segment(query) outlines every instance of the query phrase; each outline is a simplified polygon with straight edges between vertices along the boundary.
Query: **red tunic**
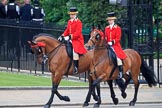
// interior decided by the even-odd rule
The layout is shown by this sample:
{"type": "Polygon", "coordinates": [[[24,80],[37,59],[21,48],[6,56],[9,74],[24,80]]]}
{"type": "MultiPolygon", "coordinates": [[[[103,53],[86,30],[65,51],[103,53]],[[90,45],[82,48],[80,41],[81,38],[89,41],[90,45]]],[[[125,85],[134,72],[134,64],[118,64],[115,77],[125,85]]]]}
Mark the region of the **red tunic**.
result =
{"type": "Polygon", "coordinates": [[[84,46],[84,39],[82,33],[82,22],[78,19],[74,19],[76,20],[71,21],[73,20],[69,20],[67,26],[66,30],[64,31],[63,36],[67,36],[71,34],[72,36],[72,40],[71,38],[72,42],[72,45],[74,49],[75,52],[81,54],[83,54],[87,52],[87,51],[84,46]]]}
{"type": "Polygon", "coordinates": [[[105,27],[105,35],[107,42],[112,42],[113,40],[114,44],[111,46],[113,47],[118,58],[123,59],[127,58],[126,57],[126,55],[122,49],[120,44],[121,36],[121,29],[118,25],[114,25],[111,30],[110,27],[110,26],[105,27]]]}

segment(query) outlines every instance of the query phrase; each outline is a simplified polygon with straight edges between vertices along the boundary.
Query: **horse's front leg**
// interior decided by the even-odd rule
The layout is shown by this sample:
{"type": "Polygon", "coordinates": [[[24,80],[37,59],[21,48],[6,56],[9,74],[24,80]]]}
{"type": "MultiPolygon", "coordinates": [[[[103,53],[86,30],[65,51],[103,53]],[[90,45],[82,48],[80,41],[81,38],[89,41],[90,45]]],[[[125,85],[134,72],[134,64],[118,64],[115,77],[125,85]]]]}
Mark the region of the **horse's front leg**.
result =
{"type": "Polygon", "coordinates": [[[56,90],[56,94],[60,100],[63,100],[69,102],[70,100],[71,99],[67,96],[63,96],[57,91],[56,90]]]}
{"type": "Polygon", "coordinates": [[[105,74],[101,74],[103,75],[100,75],[97,79],[93,81],[92,86],[93,84],[93,88],[95,88],[96,86],[99,98],[97,103],[94,104],[94,108],[99,107],[101,103],[100,89],[100,85],[99,85],[101,81],[105,78],[105,74]]]}
{"type": "Polygon", "coordinates": [[[69,97],[67,96],[63,96],[59,93],[57,89],[58,89],[58,86],[61,80],[62,76],[60,74],[56,74],[58,75],[56,76],[52,74],[52,86],[51,95],[49,100],[44,107],[45,108],[50,108],[51,105],[53,101],[55,93],[57,95],[60,100],[70,101],[69,97]]]}
{"type": "Polygon", "coordinates": [[[92,95],[94,100],[97,101],[98,101],[98,97],[95,92],[95,90],[92,85],[92,81],[93,83],[92,78],[91,76],[88,76],[89,86],[88,95],[87,93],[86,99],[83,105],[83,107],[88,106],[91,98],[91,94],[92,95]]]}
{"type": "Polygon", "coordinates": [[[107,82],[110,88],[111,97],[113,101],[113,102],[116,106],[118,103],[118,97],[117,99],[114,91],[113,86],[112,84],[113,80],[108,80],[107,82]]]}
{"type": "Polygon", "coordinates": [[[54,95],[55,95],[57,91],[58,85],[57,85],[53,83],[52,86],[51,95],[49,100],[44,107],[45,108],[50,108],[51,105],[53,101],[54,95]]]}
{"type": "Polygon", "coordinates": [[[123,82],[125,81],[121,78],[119,79],[115,79],[116,82],[119,88],[122,93],[121,94],[122,97],[125,98],[127,97],[127,95],[125,91],[126,85],[127,87],[126,82],[123,82]]]}
{"type": "MultiPolygon", "coordinates": [[[[98,100],[97,105],[100,106],[101,102],[101,97],[100,88],[100,84],[99,82],[96,86],[97,94],[98,96],[98,100]]],[[[94,90],[94,92],[95,92],[95,91],[94,90]]]]}
{"type": "Polygon", "coordinates": [[[89,86],[88,95],[87,93],[86,99],[83,105],[83,107],[88,106],[91,98],[92,91],[93,91],[92,83],[93,82],[89,81],[89,86]]]}

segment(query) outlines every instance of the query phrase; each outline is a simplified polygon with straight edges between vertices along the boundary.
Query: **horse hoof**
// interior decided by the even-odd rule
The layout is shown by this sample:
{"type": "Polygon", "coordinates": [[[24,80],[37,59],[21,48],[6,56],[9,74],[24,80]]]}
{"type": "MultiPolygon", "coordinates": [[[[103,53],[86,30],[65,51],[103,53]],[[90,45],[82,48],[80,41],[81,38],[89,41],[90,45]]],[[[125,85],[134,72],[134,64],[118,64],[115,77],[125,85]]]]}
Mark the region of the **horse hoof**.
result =
{"type": "Polygon", "coordinates": [[[118,98],[114,98],[113,101],[114,104],[117,105],[119,101],[118,102],[118,98]]]}
{"type": "Polygon", "coordinates": [[[96,103],[95,103],[93,108],[99,108],[100,104],[96,103]]]}
{"type": "Polygon", "coordinates": [[[44,108],[50,108],[50,105],[44,105],[44,108]]]}
{"type": "Polygon", "coordinates": [[[121,94],[124,99],[127,97],[127,94],[124,92],[121,94]]]}
{"type": "Polygon", "coordinates": [[[89,106],[89,103],[88,102],[84,102],[83,107],[89,106]]]}
{"type": "Polygon", "coordinates": [[[135,104],[135,102],[131,101],[129,104],[129,106],[134,106],[135,104]]]}
{"type": "Polygon", "coordinates": [[[70,100],[71,99],[67,96],[64,96],[64,101],[65,101],[69,102],[70,100]]]}

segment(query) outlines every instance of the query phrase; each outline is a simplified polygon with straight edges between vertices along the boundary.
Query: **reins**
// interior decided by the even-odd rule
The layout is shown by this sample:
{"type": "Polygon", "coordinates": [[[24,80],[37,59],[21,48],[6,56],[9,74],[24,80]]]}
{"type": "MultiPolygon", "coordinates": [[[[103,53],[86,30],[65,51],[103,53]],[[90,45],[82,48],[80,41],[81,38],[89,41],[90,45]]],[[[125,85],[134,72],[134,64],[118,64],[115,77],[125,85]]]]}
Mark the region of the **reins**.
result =
{"type": "MultiPolygon", "coordinates": [[[[42,51],[41,47],[39,47],[42,53],[41,55],[36,55],[37,58],[41,58],[42,56],[43,62],[45,64],[47,60],[48,60],[51,55],[51,53],[54,57],[58,51],[58,48],[62,45],[64,44],[60,43],[57,47],[53,48],[50,52],[46,54],[42,51]],[[53,55],[52,53],[55,51],[55,53],[53,55]],[[56,50],[57,50],[57,51],[56,52],[56,50]]],[[[42,47],[43,47],[43,46],[42,45],[42,47]]],[[[36,47],[35,46],[35,48],[36,48],[36,47]]]]}
{"type": "MultiPolygon", "coordinates": [[[[43,55],[46,56],[47,60],[49,59],[52,54],[52,57],[56,55],[59,49],[63,44],[61,42],[59,45],[48,53],[43,55]],[[53,53],[54,52],[56,53],[53,53]]],[[[50,63],[50,60],[49,61],[50,63]]]]}
{"type": "MultiPolygon", "coordinates": [[[[109,51],[110,51],[110,46],[106,45],[108,44],[102,45],[96,45],[96,42],[98,41],[94,40],[90,39],[90,40],[95,47],[95,50],[105,50],[106,49],[108,54],[101,59],[95,64],[94,65],[95,61],[94,63],[95,60],[93,58],[94,62],[93,60],[94,69],[94,73],[95,77],[97,77],[96,70],[97,69],[95,69],[97,65],[99,65],[102,61],[103,63],[103,59],[104,61],[107,56],[110,62],[108,63],[111,63],[107,65],[112,65],[112,61],[114,65],[114,66],[111,71],[110,74],[109,78],[111,78],[116,68],[114,61],[111,60],[111,55],[109,51]]],[[[97,33],[101,36],[100,34],[102,33],[97,33]]],[[[95,38],[97,35],[96,33],[95,38]]],[[[104,44],[103,42],[102,44],[104,44]]],[[[101,40],[100,39],[100,41],[101,41],[101,40]]]]}

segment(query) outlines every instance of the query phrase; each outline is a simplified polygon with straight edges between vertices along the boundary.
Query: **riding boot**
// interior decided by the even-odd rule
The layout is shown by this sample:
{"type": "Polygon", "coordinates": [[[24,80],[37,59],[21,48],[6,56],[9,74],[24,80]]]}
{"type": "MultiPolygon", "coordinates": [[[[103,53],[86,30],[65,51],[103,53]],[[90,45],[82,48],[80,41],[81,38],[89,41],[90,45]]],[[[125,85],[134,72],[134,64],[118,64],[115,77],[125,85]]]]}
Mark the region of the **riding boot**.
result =
{"type": "Polygon", "coordinates": [[[74,70],[73,74],[77,74],[78,72],[78,60],[74,60],[74,70]]]}
{"type": "Polygon", "coordinates": [[[123,76],[123,66],[121,65],[118,66],[119,69],[119,73],[118,78],[122,78],[123,76]]]}

